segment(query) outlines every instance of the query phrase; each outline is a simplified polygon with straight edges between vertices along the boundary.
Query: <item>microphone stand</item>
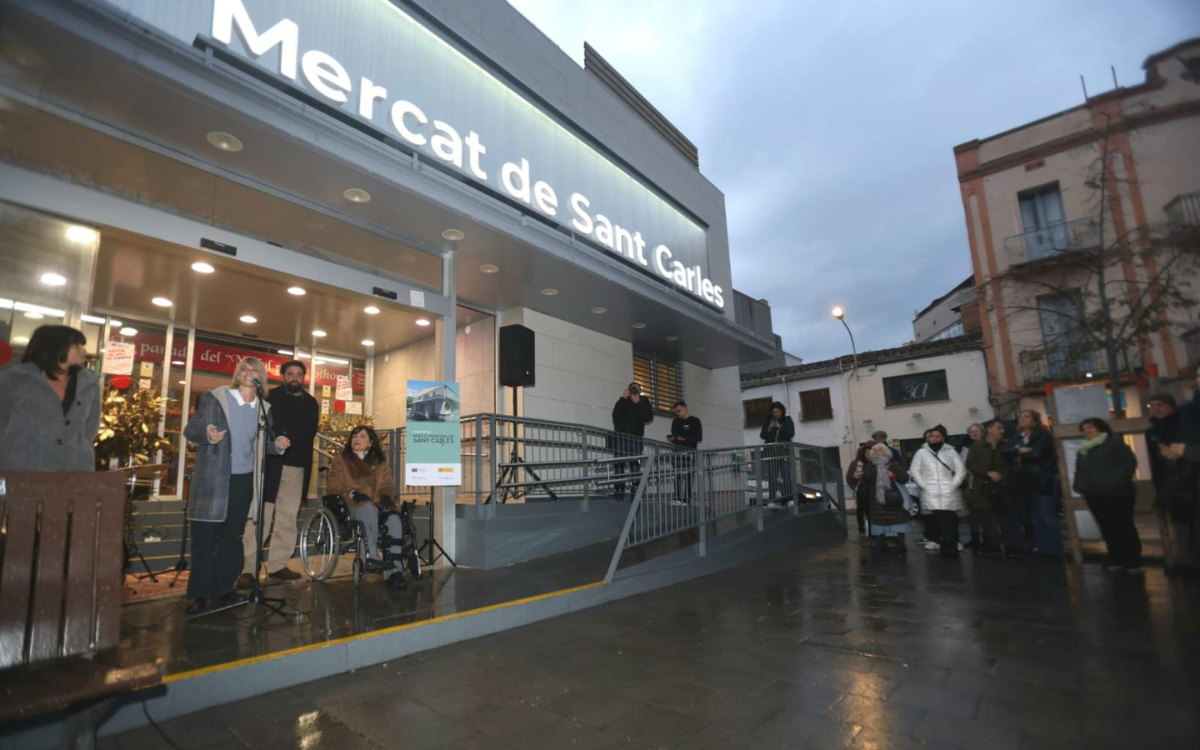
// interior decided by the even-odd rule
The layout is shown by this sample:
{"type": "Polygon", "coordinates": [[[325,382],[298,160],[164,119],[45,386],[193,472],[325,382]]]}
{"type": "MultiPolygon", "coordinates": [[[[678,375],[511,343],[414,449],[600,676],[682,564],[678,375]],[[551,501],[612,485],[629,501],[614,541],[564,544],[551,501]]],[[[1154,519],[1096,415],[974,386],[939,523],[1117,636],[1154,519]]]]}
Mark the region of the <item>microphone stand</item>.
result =
{"type": "MultiPolygon", "coordinates": [[[[262,607],[290,622],[298,622],[303,615],[299,611],[289,615],[284,609],[286,599],[279,597],[266,597],[261,584],[260,575],[262,562],[263,528],[265,501],[263,494],[263,485],[264,471],[256,469],[254,481],[256,495],[258,499],[256,512],[254,584],[250,594],[247,598],[224,606],[207,610],[193,617],[193,619],[251,604],[262,607]]],[[[255,378],[256,399],[258,406],[258,438],[263,447],[264,465],[267,441],[275,439],[269,427],[269,416],[266,410],[264,393],[260,382],[255,378]]]]}

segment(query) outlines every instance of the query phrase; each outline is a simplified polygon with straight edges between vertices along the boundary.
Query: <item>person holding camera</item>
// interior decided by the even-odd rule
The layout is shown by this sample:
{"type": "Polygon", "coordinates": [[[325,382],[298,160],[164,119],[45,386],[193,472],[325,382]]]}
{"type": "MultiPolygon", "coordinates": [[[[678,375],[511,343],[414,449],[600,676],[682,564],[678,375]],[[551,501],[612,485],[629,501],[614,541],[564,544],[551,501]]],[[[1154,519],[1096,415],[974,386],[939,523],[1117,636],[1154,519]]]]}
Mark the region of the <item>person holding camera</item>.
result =
{"type": "MultiPolygon", "coordinates": [[[[629,384],[615,404],[612,411],[613,430],[616,434],[610,445],[615,458],[619,457],[640,455],[642,451],[645,425],[653,420],[653,411],[649,400],[643,397],[640,386],[634,382],[629,384]]],[[[627,473],[633,474],[640,469],[640,461],[632,460],[625,462],[615,462],[613,471],[619,477],[627,473]]],[[[624,496],[626,485],[623,480],[614,485],[614,493],[620,498],[624,496]]]]}
{"type": "Polygon", "coordinates": [[[999,419],[988,423],[984,429],[984,439],[974,441],[970,447],[965,462],[968,473],[973,478],[971,495],[968,501],[971,516],[980,530],[980,538],[973,552],[990,556],[999,555],[1001,535],[1000,521],[1008,512],[1008,498],[1005,488],[1010,465],[1001,450],[1005,435],[1004,425],[999,419]]]}
{"type": "Polygon", "coordinates": [[[777,500],[784,505],[791,500],[792,484],[788,477],[788,457],[786,444],[790,444],[796,434],[793,420],[786,413],[786,406],[781,402],[772,402],[771,410],[760,431],[760,437],[764,442],[764,461],[767,465],[767,471],[769,492],[768,503],[773,505],[777,500]]]}

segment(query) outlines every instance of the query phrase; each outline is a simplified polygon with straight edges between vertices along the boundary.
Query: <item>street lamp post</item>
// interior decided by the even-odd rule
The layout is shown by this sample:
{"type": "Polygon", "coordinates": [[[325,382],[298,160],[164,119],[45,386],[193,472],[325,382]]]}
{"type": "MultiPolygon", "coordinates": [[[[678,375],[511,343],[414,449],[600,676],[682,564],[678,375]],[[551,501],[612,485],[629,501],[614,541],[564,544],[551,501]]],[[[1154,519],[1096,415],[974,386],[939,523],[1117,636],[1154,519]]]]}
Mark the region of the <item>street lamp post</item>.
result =
{"type": "Polygon", "coordinates": [[[846,329],[851,341],[853,361],[853,370],[856,380],[859,380],[856,348],[852,332],[845,320],[845,314],[843,309],[839,306],[835,306],[831,312],[833,316],[841,322],[846,329]]]}

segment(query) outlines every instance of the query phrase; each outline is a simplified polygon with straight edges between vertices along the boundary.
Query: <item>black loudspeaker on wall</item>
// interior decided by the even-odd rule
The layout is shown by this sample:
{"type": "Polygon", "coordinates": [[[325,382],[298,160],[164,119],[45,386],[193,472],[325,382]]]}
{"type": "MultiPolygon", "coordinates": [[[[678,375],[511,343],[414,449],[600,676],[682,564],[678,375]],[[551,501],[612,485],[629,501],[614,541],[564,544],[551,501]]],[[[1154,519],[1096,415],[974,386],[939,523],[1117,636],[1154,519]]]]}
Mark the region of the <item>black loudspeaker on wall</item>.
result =
{"type": "Polygon", "coordinates": [[[507,325],[499,328],[499,382],[504,387],[531,387],[535,385],[535,339],[533,330],[521,325],[507,325]]]}

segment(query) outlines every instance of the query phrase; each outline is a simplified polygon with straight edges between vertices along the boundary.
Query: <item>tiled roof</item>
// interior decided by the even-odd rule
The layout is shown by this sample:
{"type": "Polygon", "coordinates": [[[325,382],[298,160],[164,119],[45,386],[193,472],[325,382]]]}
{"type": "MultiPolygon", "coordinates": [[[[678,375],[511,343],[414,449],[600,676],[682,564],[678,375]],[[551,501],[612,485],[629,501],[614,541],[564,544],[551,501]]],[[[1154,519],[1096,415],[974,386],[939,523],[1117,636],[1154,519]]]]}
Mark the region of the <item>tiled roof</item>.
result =
{"type": "MultiPolygon", "coordinates": [[[[926,342],[887,349],[864,352],[858,355],[858,366],[862,368],[872,365],[947,355],[961,351],[984,350],[981,333],[975,332],[969,335],[926,342]]],[[[848,370],[853,366],[853,358],[850,353],[837,358],[764,371],[741,376],[741,389],[745,389],[778,381],[782,378],[795,379],[821,376],[848,370]]]]}

